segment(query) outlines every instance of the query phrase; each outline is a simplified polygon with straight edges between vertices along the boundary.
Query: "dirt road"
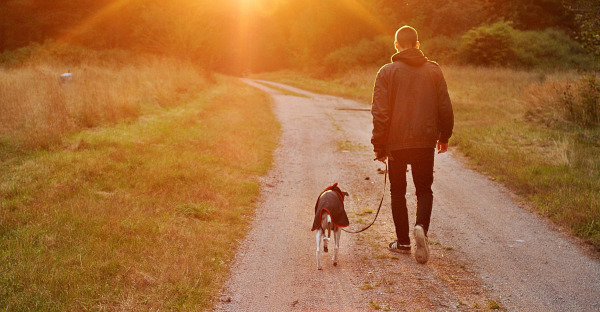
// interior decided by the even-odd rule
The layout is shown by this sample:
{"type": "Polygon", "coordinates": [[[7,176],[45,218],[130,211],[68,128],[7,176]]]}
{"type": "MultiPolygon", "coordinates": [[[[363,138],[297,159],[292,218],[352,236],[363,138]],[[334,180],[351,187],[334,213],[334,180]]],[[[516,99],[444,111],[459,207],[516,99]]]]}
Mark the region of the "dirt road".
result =
{"type": "MultiPolygon", "coordinates": [[[[487,310],[499,308],[510,311],[600,311],[600,262],[595,254],[542,218],[520,206],[510,193],[484,176],[466,168],[452,152],[435,157],[434,207],[430,233],[432,257],[426,265],[418,265],[411,255],[400,255],[387,251],[386,246],[394,237],[388,193],[378,220],[372,228],[358,235],[342,233],[339,266],[333,267],[329,254],[323,254],[323,271],[316,270],[315,247],[315,233],[311,231],[315,198],[327,186],[336,181],[351,195],[345,202],[352,228],[357,229],[372,220],[384,178],[377,171],[382,165],[373,161],[370,144],[371,118],[369,111],[347,110],[366,107],[350,100],[314,94],[280,84],[243,80],[269,93],[274,97],[273,107],[282,125],[283,132],[273,168],[263,179],[261,201],[247,238],[239,243],[237,255],[216,311],[408,311],[487,310]],[[281,88],[292,91],[281,93],[281,88]]],[[[407,199],[414,216],[414,188],[410,182],[407,199]]]]}

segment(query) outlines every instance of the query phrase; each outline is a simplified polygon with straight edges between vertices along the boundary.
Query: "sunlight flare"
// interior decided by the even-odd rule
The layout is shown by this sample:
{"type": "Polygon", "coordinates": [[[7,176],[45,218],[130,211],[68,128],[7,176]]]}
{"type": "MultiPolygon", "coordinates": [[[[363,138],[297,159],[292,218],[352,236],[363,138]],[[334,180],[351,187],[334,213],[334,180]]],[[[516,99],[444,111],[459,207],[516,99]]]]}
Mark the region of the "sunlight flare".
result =
{"type": "Polygon", "coordinates": [[[78,25],[77,25],[70,30],[66,32],[63,36],[59,38],[59,41],[68,42],[92,28],[100,22],[105,18],[112,13],[116,12],[121,9],[132,0],[115,0],[94,14],[89,17],[85,19],[78,25]]]}
{"type": "Polygon", "coordinates": [[[362,20],[379,33],[383,35],[389,34],[390,30],[388,26],[387,28],[382,21],[374,14],[372,13],[360,3],[356,0],[340,0],[341,3],[345,5],[347,9],[354,13],[356,16],[362,20]]]}

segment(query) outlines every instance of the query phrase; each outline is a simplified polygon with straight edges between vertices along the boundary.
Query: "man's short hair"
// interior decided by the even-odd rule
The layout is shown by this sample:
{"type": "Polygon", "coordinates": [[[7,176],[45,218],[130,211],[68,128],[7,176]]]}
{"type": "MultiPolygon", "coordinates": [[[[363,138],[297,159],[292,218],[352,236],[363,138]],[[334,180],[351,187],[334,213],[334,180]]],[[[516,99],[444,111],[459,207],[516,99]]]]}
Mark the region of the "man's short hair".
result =
{"type": "Polygon", "coordinates": [[[398,43],[401,48],[411,48],[415,47],[418,40],[418,36],[417,32],[414,28],[407,25],[400,27],[397,31],[395,35],[395,39],[398,43]]]}

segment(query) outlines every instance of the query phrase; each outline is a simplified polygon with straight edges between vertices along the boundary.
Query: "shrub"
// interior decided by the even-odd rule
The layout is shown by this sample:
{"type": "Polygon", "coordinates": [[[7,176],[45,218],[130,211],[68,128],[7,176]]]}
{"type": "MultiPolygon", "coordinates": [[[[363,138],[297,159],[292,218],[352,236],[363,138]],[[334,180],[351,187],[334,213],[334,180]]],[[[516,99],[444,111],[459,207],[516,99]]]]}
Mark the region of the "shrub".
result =
{"type": "Polygon", "coordinates": [[[394,41],[393,37],[385,36],[378,36],[370,40],[364,39],[357,44],[343,47],[332,52],[327,55],[324,61],[327,70],[331,72],[343,72],[358,67],[362,67],[377,64],[384,64],[390,62],[390,58],[394,51],[394,41]]]}
{"type": "MultiPolygon", "coordinates": [[[[594,61],[593,56],[588,54],[582,46],[562,31],[557,29],[548,29],[541,31],[524,31],[513,28],[511,21],[499,21],[492,24],[485,24],[472,29],[460,37],[439,36],[428,39],[421,43],[421,48],[426,56],[441,63],[461,63],[484,66],[501,66],[533,69],[566,69],[579,68],[596,70],[600,64],[594,61]]],[[[323,61],[325,76],[335,73],[345,72],[360,67],[365,67],[375,65],[381,66],[389,61],[389,57],[395,52],[393,46],[393,36],[379,36],[369,40],[364,39],[353,45],[342,47],[328,54],[323,61]]]]}
{"type": "Polygon", "coordinates": [[[582,68],[591,66],[592,60],[580,44],[573,40],[562,31],[554,29],[547,29],[543,31],[526,31],[512,30],[513,44],[512,49],[514,53],[513,65],[531,68],[558,68],[562,69],[571,68],[582,68]]]}
{"type": "Polygon", "coordinates": [[[564,97],[560,100],[567,108],[569,120],[589,129],[600,125],[600,82],[595,74],[584,75],[578,82],[576,94],[570,94],[567,89],[564,93],[564,97]]]}
{"type": "Polygon", "coordinates": [[[438,36],[425,41],[420,43],[420,48],[428,58],[435,61],[439,63],[452,63],[458,61],[458,54],[461,42],[460,37],[456,37],[438,36]]]}
{"type": "Polygon", "coordinates": [[[483,25],[469,31],[463,36],[459,51],[461,60],[466,63],[477,65],[508,66],[517,67],[555,69],[582,68],[594,68],[594,59],[588,55],[581,45],[566,35],[563,31],[555,29],[547,29],[543,31],[522,31],[513,28],[511,22],[501,21],[490,25],[483,25]]]}
{"type": "Polygon", "coordinates": [[[512,34],[514,30],[511,25],[511,22],[504,21],[500,21],[493,24],[486,24],[470,30],[462,36],[462,40],[460,48],[461,57],[468,63],[479,65],[491,65],[496,66],[505,65],[513,56],[513,52],[511,48],[513,44],[513,38],[512,34]]]}

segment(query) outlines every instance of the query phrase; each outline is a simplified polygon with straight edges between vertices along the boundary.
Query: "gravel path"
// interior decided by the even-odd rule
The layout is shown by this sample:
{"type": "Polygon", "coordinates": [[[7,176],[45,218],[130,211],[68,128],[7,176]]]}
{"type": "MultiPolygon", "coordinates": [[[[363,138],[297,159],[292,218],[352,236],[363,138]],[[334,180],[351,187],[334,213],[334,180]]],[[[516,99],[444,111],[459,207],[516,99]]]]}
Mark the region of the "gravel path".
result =
{"type": "MultiPolygon", "coordinates": [[[[376,173],[382,165],[372,161],[370,144],[371,118],[369,112],[349,109],[365,109],[364,105],[340,98],[315,94],[280,84],[243,79],[247,83],[270,93],[274,100],[273,108],[281,123],[283,131],[279,148],[275,152],[273,169],[263,178],[260,205],[247,237],[240,243],[230,276],[214,311],[370,311],[374,310],[405,311],[423,310],[432,311],[493,309],[499,308],[510,311],[600,311],[600,263],[596,253],[562,232],[544,219],[520,206],[512,194],[486,177],[469,169],[451,152],[436,157],[434,191],[435,200],[430,233],[432,256],[428,264],[419,266],[411,255],[398,255],[387,251],[385,247],[394,237],[388,193],[378,220],[372,228],[358,235],[342,233],[339,266],[333,267],[330,254],[323,254],[323,271],[316,270],[315,247],[315,233],[310,231],[316,197],[327,186],[337,181],[342,189],[350,193],[346,205],[352,228],[356,229],[371,221],[381,192],[382,176],[376,173]],[[294,93],[277,91],[281,88],[289,90],[294,93]]],[[[414,189],[409,182],[408,204],[414,206],[414,189]]]]}

